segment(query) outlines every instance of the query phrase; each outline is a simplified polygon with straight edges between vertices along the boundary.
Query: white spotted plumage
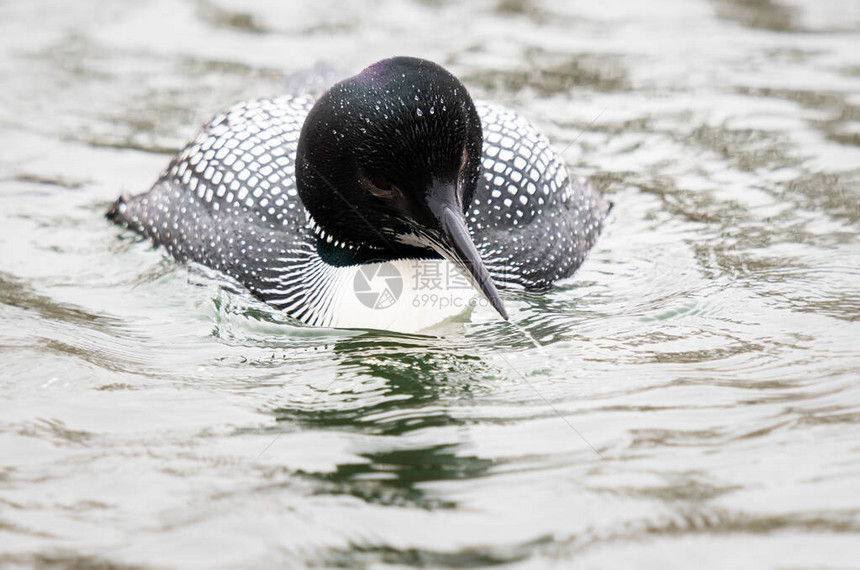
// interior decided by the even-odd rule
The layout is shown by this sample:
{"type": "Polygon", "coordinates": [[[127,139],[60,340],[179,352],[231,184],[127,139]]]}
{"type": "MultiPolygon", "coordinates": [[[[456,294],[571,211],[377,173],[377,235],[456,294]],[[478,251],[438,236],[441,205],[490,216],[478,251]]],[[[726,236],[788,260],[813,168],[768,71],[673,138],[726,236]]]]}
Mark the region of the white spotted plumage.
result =
{"type": "Polygon", "coordinates": [[[557,280],[568,276],[581,265],[587,252],[596,240],[609,206],[586,180],[571,179],[561,158],[551,147],[549,141],[524,119],[512,111],[486,103],[477,103],[484,134],[482,179],[467,215],[467,220],[474,240],[494,280],[502,285],[530,288],[546,287],[557,280]]]}

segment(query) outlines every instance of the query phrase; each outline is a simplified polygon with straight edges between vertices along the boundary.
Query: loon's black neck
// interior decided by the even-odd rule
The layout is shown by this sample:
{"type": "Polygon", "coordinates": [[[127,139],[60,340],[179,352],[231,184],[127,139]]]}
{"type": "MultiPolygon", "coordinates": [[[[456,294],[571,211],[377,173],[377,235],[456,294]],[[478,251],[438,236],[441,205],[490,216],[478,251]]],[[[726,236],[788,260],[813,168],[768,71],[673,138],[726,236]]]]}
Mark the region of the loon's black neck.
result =
{"type": "Polygon", "coordinates": [[[316,241],[317,252],[322,260],[331,265],[339,267],[344,267],[379,262],[393,261],[401,259],[442,259],[439,254],[431,250],[419,247],[402,244],[393,244],[386,248],[370,247],[355,247],[351,248],[341,245],[337,245],[317,236],[316,241]]]}

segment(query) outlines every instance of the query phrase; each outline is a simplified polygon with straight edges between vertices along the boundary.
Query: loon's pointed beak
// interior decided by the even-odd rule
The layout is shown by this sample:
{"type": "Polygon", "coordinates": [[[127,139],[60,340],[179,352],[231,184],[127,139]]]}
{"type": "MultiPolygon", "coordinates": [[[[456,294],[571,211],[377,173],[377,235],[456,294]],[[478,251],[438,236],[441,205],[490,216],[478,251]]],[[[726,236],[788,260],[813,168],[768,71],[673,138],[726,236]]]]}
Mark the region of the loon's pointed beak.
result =
{"type": "Polygon", "coordinates": [[[461,269],[475,288],[483,294],[490,304],[505,320],[509,319],[502,300],[472,240],[465,223],[465,219],[453,200],[454,188],[447,185],[430,190],[427,203],[438,227],[438,239],[432,239],[429,245],[438,253],[461,269]]]}

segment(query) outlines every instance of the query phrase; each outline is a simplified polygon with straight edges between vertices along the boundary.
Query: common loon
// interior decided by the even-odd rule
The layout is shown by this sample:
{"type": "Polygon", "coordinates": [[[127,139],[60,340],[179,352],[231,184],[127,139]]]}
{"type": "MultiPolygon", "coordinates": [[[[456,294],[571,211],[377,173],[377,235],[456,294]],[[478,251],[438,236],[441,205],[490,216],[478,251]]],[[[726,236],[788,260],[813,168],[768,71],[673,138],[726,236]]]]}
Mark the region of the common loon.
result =
{"type": "MultiPolygon", "coordinates": [[[[494,105],[473,100],[462,83],[438,64],[417,58],[397,57],[378,62],[335,85],[317,99],[302,93],[239,103],[216,117],[172,160],[148,193],[118,199],[106,216],[163,246],[180,262],[194,261],[232,277],[257,297],[306,325],[375,328],[381,325],[364,321],[373,311],[396,304],[376,303],[362,313],[349,307],[374,276],[391,278],[395,295],[410,286],[414,307],[419,279],[402,278],[417,261],[456,268],[487,302],[506,320],[508,316],[498,289],[540,289],[574,273],[597,238],[610,206],[586,181],[571,178],[560,156],[551,149],[547,140],[519,115],[494,105]]],[[[404,318],[403,305],[391,314],[404,318]]]]}

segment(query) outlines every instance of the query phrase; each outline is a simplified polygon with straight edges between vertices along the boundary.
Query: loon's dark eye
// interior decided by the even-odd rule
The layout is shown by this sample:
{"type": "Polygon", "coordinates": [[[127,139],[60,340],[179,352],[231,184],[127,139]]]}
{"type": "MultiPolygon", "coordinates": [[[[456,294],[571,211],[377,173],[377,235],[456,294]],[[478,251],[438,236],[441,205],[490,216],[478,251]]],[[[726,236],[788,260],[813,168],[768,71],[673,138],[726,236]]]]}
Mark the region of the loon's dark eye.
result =
{"type": "Polygon", "coordinates": [[[400,191],[386,179],[377,175],[363,174],[361,177],[363,185],[370,194],[378,198],[387,199],[394,198],[400,191]]]}
{"type": "Polygon", "coordinates": [[[372,177],[370,180],[371,183],[375,188],[384,192],[391,192],[391,185],[385,180],[379,177],[372,177]]]}

